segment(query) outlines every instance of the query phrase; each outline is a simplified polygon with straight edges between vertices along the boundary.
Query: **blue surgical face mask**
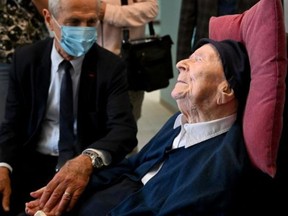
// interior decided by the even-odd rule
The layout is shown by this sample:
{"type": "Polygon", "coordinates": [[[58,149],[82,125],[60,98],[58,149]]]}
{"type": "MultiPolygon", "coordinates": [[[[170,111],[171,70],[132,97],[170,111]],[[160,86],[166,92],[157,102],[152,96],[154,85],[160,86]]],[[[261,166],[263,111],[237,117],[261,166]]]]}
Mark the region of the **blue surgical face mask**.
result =
{"type": "Polygon", "coordinates": [[[60,28],[61,30],[61,39],[60,41],[54,33],[55,37],[65,51],[67,53],[72,56],[77,57],[81,56],[87,53],[94,43],[95,43],[97,35],[95,27],[91,27],[71,26],[62,26],[57,22],[55,18],[54,19],[55,21],[60,28]]]}

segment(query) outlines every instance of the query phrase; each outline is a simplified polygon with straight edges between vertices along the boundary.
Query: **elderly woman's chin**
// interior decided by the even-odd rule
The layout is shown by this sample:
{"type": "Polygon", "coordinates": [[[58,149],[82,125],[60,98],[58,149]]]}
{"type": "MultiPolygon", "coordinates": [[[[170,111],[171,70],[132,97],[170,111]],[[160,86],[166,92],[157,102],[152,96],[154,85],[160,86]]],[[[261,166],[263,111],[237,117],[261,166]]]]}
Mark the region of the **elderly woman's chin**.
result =
{"type": "Polygon", "coordinates": [[[172,98],[176,99],[174,100],[182,99],[186,96],[186,92],[188,92],[184,90],[183,87],[178,84],[177,83],[171,93],[172,98]]]}

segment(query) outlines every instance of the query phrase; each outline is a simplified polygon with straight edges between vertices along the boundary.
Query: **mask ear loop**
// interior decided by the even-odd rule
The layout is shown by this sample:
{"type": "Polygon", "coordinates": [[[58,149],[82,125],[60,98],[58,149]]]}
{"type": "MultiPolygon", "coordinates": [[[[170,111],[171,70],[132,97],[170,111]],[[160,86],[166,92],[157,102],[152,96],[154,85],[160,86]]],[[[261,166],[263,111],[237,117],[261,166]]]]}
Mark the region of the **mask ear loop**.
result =
{"type": "Polygon", "coordinates": [[[54,16],[53,14],[52,17],[55,22],[56,22],[57,26],[61,29],[61,26],[58,22],[54,16]]]}
{"type": "MultiPolygon", "coordinates": [[[[52,14],[53,19],[57,25],[60,29],[61,31],[62,26],[61,26],[53,15],[52,14]]],[[[57,36],[54,30],[53,32],[54,36],[56,40],[60,43],[60,40],[57,36]]],[[[62,35],[62,30],[61,33],[62,35]]]]}

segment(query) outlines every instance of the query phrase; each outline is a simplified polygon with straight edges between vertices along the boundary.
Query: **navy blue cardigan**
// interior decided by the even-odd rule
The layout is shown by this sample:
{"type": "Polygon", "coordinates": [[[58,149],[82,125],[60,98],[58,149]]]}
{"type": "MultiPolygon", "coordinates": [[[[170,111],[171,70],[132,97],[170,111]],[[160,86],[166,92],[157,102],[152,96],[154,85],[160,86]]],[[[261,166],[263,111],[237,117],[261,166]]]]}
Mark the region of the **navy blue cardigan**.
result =
{"type": "Polygon", "coordinates": [[[175,113],[162,128],[139,153],[123,161],[118,166],[105,170],[101,171],[93,177],[94,190],[99,190],[108,184],[112,184],[124,176],[127,176],[134,181],[141,181],[141,179],[153,166],[165,160],[165,162],[159,173],[150,180],[147,184],[137,191],[132,194],[121,202],[111,211],[109,215],[121,216],[128,215],[158,215],[220,215],[231,210],[230,207],[236,187],[250,164],[247,155],[242,134],[241,126],[236,122],[227,133],[218,136],[188,148],[182,148],[175,150],[170,150],[173,140],[180,131],[180,127],[173,129],[175,119],[179,113],[175,113]]]}

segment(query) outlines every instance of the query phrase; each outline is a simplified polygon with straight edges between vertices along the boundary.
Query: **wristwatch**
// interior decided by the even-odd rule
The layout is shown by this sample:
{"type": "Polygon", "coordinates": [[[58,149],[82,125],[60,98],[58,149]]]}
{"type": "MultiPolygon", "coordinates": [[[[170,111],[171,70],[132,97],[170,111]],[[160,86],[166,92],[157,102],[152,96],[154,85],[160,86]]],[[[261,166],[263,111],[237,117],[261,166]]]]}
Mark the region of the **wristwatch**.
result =
{"type": "Polygon", "coordinates": [[[101,168],[104,164],[102,159],[96,152],[92,150],[87,149],[83,151],[82,154],[85,155],[89,156],[91,158],[92,166],[95,168],[101,168]]]}

